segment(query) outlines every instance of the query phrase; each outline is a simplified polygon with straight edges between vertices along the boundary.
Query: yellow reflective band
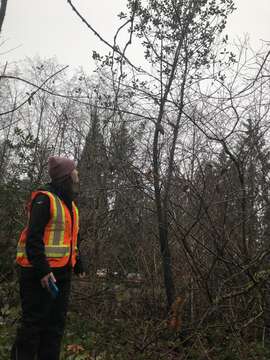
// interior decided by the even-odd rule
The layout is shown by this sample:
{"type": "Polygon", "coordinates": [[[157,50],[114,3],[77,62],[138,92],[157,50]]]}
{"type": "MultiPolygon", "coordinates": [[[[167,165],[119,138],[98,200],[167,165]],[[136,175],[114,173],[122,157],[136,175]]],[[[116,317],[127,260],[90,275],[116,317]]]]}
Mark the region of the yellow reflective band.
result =
{"type": "Polygon", "coordinates": [[[52,230],[49,235],[48,243],[51,244],[53,243],[53,239],[55,231],[56,220],[57,218],[57,210],[55,197],[50,193],[48,194],[51,201],[50,200],[51,207],[52,205],[52,209],[51,228],[52,230]]]}
{"type": "Polygon", "coordinates": [[[48,245],[61,245],[64,243],[65,229],[65,210],[63,205],[61,201],[56,195],[50,194],[51,198],[51,202],[53,210],[52,215],[51,226],[51,230],[48,241],[48,245]]]}
{"type": "Polygon", "coordinates": [[[74,221],[74,226],[75,224],[74,228],[76,231],[77,233],[79,229],[79,212],[77,207],[73,201],[73,205],[74,221]]]}
{"type": "Polygon", "coordinates": [[[65,256],[69,256],[69,247],[49,248],[45,247],[45,251],[46,257],[51,258],[61,258],[65,256]]]}
{"type": "MultiPolygon", "coordinates": [[[[45,252],[46,256],[50,258],[52,257],[57,258],[61,258],[65,256],[69,256],[69,252],[70,250],[69,246],[60,246],[62,247],[56,246],[45,246],[45,252]]],[[[25,246],[22,246],[22,245],[17,247],[17,256],[26,256],[26,253],[25,246]]]]}
{"type": "MultiPolygon", "coordinates": [[[[65,230],[64,227],[60,234],[59,244],[62,245],[64,244],[64,240],[65,230]]],[[[60,201],[61,208],[62,218],[63,223],[65,224],[66,220],[65,211],[64,207],[60,201]]]]}

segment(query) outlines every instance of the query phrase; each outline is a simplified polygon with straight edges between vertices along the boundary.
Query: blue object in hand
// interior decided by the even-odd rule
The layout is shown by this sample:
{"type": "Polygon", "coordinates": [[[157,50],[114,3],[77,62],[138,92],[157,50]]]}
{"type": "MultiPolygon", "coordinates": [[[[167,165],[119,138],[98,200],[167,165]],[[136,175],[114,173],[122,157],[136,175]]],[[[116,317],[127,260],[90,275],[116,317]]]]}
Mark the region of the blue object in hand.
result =
{"type": "Polygon", "coordinates": [[[49,286],[49,290],[51,295],[54,299],[58,296],[59,292],[59,290],[57,286],[50,277],[48,281],[49,286]]]}

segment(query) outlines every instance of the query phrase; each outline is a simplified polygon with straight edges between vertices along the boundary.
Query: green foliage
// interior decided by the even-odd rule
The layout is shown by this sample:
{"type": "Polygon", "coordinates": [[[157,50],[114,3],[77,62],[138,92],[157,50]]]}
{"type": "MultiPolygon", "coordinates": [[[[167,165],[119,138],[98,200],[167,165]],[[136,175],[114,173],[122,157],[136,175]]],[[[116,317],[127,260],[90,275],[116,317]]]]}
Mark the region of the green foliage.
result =
{"type": "Polygon", "coordinates": [[[174,333],[167,328],[165,321],[144,320],[126,319],[128,318],[116,319],[111,319],[105,318],[100,321],[80,316],[73,312],[69,314],[68,326],[64,340],[62,355],[62,359],[77,359],[124,360],[152,360],[164,356],[168,359],[176,359],[187,358],[191,360],[201,360],[207,353],[212,360],[265,360],[269,358],[270,352],[270,348],[264,345],[259,341],[249,342],[242,337],[239,333],[233,333],[226,330],[222,324],[213,325],[199,331],[193,331],[187,338],[180,333],[174,333]]]}
{"type": "Polygon", "coordinates": [[[17,321],[19,318],[19,303],[17,290],[17,282],[11,279],[6,279],[2,274],[0,277],[0,356],[1,360],[9,360],[11,356],[9,356],[12,344],[14,340],[17,321]]]}
{"type": "Polygon", "coordinates": [[[9,353],[10,355],[11,345],[11,328],[7,326],[4,324],[0,323],[0,356],[1,360],[9,360],[10,358],[9,353]]]}
{"type": "MultiPolygon", "coordinates": [[[[232,333],[220,323],[214,324],[203,329],[191,331],[188,337],[181,332],[177,334],[168,329],[166,320],[137,319],[124,316],[117,318],[99,315],[99,319],[82,312],[72,303],[72,311],[68,312],[67,326],[62,346],[61,360],[152,360],[164,357],[168,360],[187,358],[191,360],[201,360],[206,353],[213,360],[268,360],[270,355],[270,347],[264,347],[259,340],[250,342],[238,333],[232,333]]],[[[0,360],[8,360],[11,347],[14,340],[16,327],[19,316],[19,307],[16,281],[0,283],[0,360]]]]}
{"type": "Polygon", "coordinates": [[[20,189],[20,183],[18,180],[4,184],[0,184],[0,215],[3,220],[0,224],[0,250],[2,255],[0,258],[0,270],[1,274],[11,273],[15,258],[15,250],[19,233],[22,229],[24,224],[25,216],[23,205],[25,202],[26,197],[26,193],[20,189]]]}
{"type": "MultiPolygon", "coordinates": [[[[196,70],[202,65],[208,64],[210,60],[210,50],[215,40],[215,37],[225,29],[228,16],[235,8],[232,0],[190,1],[186,1],[180,0],[172,2],[161,0],[152,0],[145,3],[138,1],[129,0],[129,6],[130,12],[135,14],[139,21],[135,24],[134,29],[138,37],[144,39],[143,44],[145,48],[145,58],[150,62],[155,63],[160,61],[160,46],[162,46],[163,55],[163,59],[169,62],[172,55],[176,50],[178,41],[186,44],[183,48],[188,49],[188,55],[190,59],[194,57],[193,66],[196,70]]],[[[170,65],[165,65],[163,69],[163,73],[169,73],[170,65]]],[[[119,17],[123,19],[126,15],[122,13],[119,17]]],[[[224,44],[228,41],[224,36],[224,44]]],[[[221,54],[227,53],[225,48],[221,54]]]]}

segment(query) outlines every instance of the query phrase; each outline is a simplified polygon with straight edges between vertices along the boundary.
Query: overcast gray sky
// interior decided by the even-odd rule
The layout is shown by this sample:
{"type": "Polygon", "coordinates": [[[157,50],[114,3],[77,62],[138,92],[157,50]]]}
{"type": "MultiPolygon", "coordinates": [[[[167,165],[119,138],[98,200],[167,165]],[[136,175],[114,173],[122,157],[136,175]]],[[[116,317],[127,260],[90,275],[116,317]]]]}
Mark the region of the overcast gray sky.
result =
{"type": "MultiPolygon", "coordinates": [[[[68,4],[66,0],[8,0],[7,12],[1,38],[6,42],[1,47],[0,62],[10,62],[37,55],[43,57],[51,57],[56,56],[59,62],[63,64],[68,64],[75,67],[82,66],[87,72],[93,70],[94,63],[91,57],[92,50],[102,51],[106,49],[77,17],[68,4]],[[11,49],[15,49],[7,53],[3,53],[11,49]]],[[[270,41],[270,0],[235,0],[237,9],[229,21],[227,31],[231,38],[243,37],[245,33],[249,33],[252,46],[256,49],[260,48],[261,40],[270,41]]],[[[112,41],[114,33],[120,23],[116,15],[125,8],[126,0],[74,0],[74,3],[91,24],[99,31],[101,35],[109,41],[112,41]]]]}

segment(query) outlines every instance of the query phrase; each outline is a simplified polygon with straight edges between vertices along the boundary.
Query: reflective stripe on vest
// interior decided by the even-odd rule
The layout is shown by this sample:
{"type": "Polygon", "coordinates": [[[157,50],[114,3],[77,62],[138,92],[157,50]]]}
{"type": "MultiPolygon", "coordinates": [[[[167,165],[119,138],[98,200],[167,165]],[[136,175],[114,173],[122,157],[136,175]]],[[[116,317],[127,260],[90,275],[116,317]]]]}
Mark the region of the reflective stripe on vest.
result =
{"type": "MultiPolygon", "coordinates": [[[[58,258],[60,257],[69,256],[70,252],[70,247],[68,246],[61,246],[63,247],[55,246],[56,247],[50,246],[45,246],[45,251],[46,257],[58,258]]],[[[25,246],[19,245],[17,247],[17,256],[27,256],[26,253],[25,246]]]]}
{"type": "Polygon", "coordinates": [[[57,246],[58,248],[62,248],[64,244],[65,226],[66,222],[65,215],[65,210],[59,198],[51,193],[48,193],[51,201],[51,205],[53,209],[52,214],[50,221],[51,225],[51,231],[44,236],[45,250],[47,257],[58,257],[52,254],[56,252],[50,251],[51,248],[53,251],[53,246],[57,246]]]}
{"type": "MultiPolygon", "coordinates": [[[[56,195],[50,192],[44,191],[37,191],[32,194],[31,201],[32,202],[38,194],[44,194],[48,196],[50,200],[50,219],[45,228],[43,239],[45,252],[46,257],[51,267],[58,267],[65,266],[70,259],[73,267],[75,265],[77,249],[77,238],[79,226],[79,217],[78,210],[74,203],[72,203],[73,225],[71,215],[69,210],[63,201],[56,195]]],[[[31,266],[28,260],[25,247],[27,236],[28,227],[26,227],[21,234],[17,249],[17,262],[23,266],[31,266]]],[[[30,216],[31,207],[29,205],[28,210],[30,216]]]]}

